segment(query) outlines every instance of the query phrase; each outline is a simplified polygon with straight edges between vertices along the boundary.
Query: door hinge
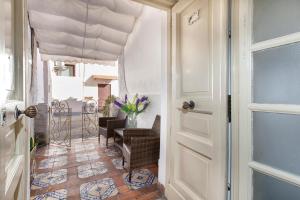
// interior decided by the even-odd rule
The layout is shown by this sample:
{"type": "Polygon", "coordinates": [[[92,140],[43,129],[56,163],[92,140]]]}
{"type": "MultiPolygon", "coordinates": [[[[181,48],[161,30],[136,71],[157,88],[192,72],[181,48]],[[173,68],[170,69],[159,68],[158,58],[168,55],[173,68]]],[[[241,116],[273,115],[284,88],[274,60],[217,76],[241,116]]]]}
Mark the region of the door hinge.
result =
{"type": "Polygon", "coordinates": [[[230,191],[231,191],[231,184],[229,182],[227,185],[227,190],[230,191]]]}
{"type": "Polygon", "coordinates": [[[231,117],[232,119],[231,113],[232,115],[231,110],[232,109],[231,102],[231,95],[228,95],[228,106],[227,107],[228,111],[227,109],[228,115],[228,122],[231,123],[231,117]]]}

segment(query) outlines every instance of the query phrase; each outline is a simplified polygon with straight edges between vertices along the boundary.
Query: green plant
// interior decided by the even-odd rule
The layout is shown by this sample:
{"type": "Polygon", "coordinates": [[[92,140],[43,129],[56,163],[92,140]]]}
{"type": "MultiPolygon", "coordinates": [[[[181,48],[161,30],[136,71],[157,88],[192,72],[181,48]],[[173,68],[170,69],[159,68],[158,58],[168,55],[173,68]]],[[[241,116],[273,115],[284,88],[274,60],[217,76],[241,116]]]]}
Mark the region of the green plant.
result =
{"type": "Polygon", "coordinates": [[[138,115],[143,112],[144,112],[150,103],[150,102],[147,96],[138,97],[140,96],[137,93],[130,102],[130,99],[129,101],[127,95],[125,95],[125,100],[118,99],[114,101],[114,104],[118,107],[124,112],[128,114],[133,114],[138,115]]]}
{"type": "Polygon", "coordinates": [[[103,116],[105,117],[109,117],[110,113],[110,106],[116,99],[117,98],[113,95],[109,96],[105,101],[105,104],[103,108],[103,116]]]}
{"type": "Polygon", "coordinates": [[[37,145],[37,144],[32,136],[31,138],[30,136],[30,151],[32,151],[37,145]]]}

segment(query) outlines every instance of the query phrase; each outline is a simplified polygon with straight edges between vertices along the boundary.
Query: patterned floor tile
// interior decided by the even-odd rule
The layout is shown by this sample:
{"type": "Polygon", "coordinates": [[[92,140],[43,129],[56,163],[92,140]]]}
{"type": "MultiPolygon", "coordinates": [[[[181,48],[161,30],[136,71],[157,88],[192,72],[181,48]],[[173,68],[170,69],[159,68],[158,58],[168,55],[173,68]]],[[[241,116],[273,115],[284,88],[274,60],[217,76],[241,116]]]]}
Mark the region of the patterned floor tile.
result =
{"type": "Polygon", "coordinates": [[[114,147],[110,147],[106,149],[105,148],[105,152],[107,156],[112,157],[116,157],[121,155],[121,153],[118,148],[114,147]]]}
{"type": "Polygon", "coordinates": [[[77,167],[78,171],[78,177],[81,178],[85,178],[102,174],[106,173],[108,171],[103,162],[94,162],[96,163],[91,163],[84,165],[79,166],[77,167]]]}
{"type": "Polygon", "coordinates": [[[83,144],[75,144],[75,148],[74,146],[75,152],[80,152],[85,150],[85,148],[83,144]]]}
{"type": "Polygon", "coordinates": [[[44,169],[56,167],[60,167],[65,165],[69,162],[66,160],[68,160],[67,156],[57,156],[59,157],[54,157],[46,159],[41,160],[39,164],[39,169],[44,169]]]}
{"type": "Polygon", "coordinates": [[[67,198],[67,190],[63,189],[59,190],[58,190],[51,192],[50,192],[43,194],[32,197],[31,200],[66,200],[67,198]]]}
{"type": "Polygon", "coordinates": [[[89,152],[79,153],[76,154],[76,160],[77,162],[81,162],[91,160],[89,161],[93,160],[96,160],[100,158],[99,154],[97,153],[99,152],[94,151],[93,152],[89,152]]]}
{"type": "Polygon", "coordinates": [[[94,181],[82,184],[80,187],[80,192],[81,200],[100,200],[108,198],[114,196],[118,194],[118,191],[116,186],[112,178],[105,178],[103,179],[94,181]]]}
{"type": "Polygon", "coordinates": [[[51,186],[49,185],[54,185],[66,182],[67,180],[67,169],[61,169],[51,172],[43,173],[35,175],[33,180],[32,183],[31,189],[34,189],[32,190],[43,188],[51,186]]]}
{"type": "Polygon", "coordinates": [[[129,179],[128,173],[123,174],[123,178],[125,183],[129,188],[137,190],[135,189],[138,189],[143,188],[157,183],[157,178],[150,170],[146,169],[136,169],[138,170],[133,170],[130,184],[129,179]]]}
{"type": "MultiPolygon", "coordinates": [[[[81,138],[72,140],[71,150],[58,145],[52,145],[38,148],[35,158],[37,165],[32,167],[36,169],[32,173],[31,199],[38,200],[62,200],[69,199],[96,200],[109,198],[110,199],[139,199],[156,200],[162,196],[156,185],[150,185],[157,182],[156,177],[145,174],[140,175],[136,178],[132,178],[133,182],[132,184],[126,183],[126,174],[122,177],[123,172],[121,154],[120,155],[118,149],[113,146],[113,138],[109,139],[109,148],[105,146],[106,138],[101,136],[101,143],[98,143],[98,137],[82,140],[81,138]],[[58,167],[66,159],[62,157],[67,157],[67,164],[57,169],[65,169],[61,173],[57,173],[58,170],[54,170],[45,167],[50,167],[52,163],[58,167]],[[78,167],[89,164],[88,166],[81,168],[81,171],[84,171],[81,177],[88,177],[86,178],[80,178],[78,175],[78,167]],[[142,188],[139,190],[129,189],[131,188],[142,188]],[[44,157],[46,152],[49,157],[44,157]],[[43,171],[50,171],[48,174],[43,171]],[[81,150],[76,152],[76,148],[81,150]],[[151,187],[143,188],[148,185],[151,187]],[[77,159],[84,162],[78,162],[77,159]],[[102,178],[107,177],[103,181],[102,178]],[[61,188],[65,190],[60,191],[61,188]]],[[[157,170],[157,166],[145,166],[145,169],[149,169],[156,174],[157,170]]]]}
{"type": "Polygon", "coordinates": [[[87,143],[85,144],[75,144],[75,152],[88,151],[95,150],[95,145],[93,144],[87,143]]]}
{"type": "Polygon", "coordinates": [[[86,144],[85,146],[85,150],[88,151],[94,150],[95,149],[95,145],[93,144],[86,144]]]}
{"type": "Polygon", "coordinates": [[[124,159],[120,158],[115,158],[111,160],[113,161],[112,162],[114,166],[116,169],[121,169],[119,170],[123,169],[122,160],[124,159]]]}
{"type": "Polygon", "coordinates": [[[51,146],[50,148],[46,150],[44,155],[47,156],[55,156],[59,155],[66,154],[68,153],[67,149],[62,147],[51,146]]]}

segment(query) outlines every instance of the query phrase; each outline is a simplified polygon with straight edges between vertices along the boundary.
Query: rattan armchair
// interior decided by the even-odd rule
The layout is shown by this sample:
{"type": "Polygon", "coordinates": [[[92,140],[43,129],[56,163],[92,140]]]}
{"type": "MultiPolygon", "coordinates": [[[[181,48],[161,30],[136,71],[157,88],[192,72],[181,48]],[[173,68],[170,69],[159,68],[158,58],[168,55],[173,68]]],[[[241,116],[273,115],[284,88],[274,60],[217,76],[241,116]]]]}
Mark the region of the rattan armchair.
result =
{"type": "Polygon", "coordinates": [[[157,163],[159,158],[160,144],[160,117],[161,116],[157,115],[154,122],[152,129],[143,129],[139,128],[133,129],[124,129],[123,156],[123,167],[124,165],[124,160],[127,163],[129,172],[129,183],[131,180],[132,170],[138,168],[142,167],[146,165],[157,163]]]}
{"type": "Polygon", "coordinates": [[[125,128],[126,124],[126,115],[121,111],[119,111],[117,117],[100,117],[99,120],[99,130],[98,139],[100,143],[100,135],[103,135],[105,138],[106,136],[106,145],[108,148],[108,142],[109,138],[114,136],[114,129],[121,128],[125,128]]]}

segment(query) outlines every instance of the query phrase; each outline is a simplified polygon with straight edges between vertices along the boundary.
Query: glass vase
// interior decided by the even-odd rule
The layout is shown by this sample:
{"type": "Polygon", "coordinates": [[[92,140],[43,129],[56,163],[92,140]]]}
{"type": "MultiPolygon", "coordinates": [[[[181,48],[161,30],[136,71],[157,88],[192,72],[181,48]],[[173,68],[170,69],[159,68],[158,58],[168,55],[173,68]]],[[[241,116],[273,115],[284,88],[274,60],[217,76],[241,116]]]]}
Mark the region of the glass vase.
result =
{"type": "Polygon", "coordinates": [[[127,127],[130,128],[137,128],[137,117],[136,113],[128,113],[127,120],[127,127]]]}

